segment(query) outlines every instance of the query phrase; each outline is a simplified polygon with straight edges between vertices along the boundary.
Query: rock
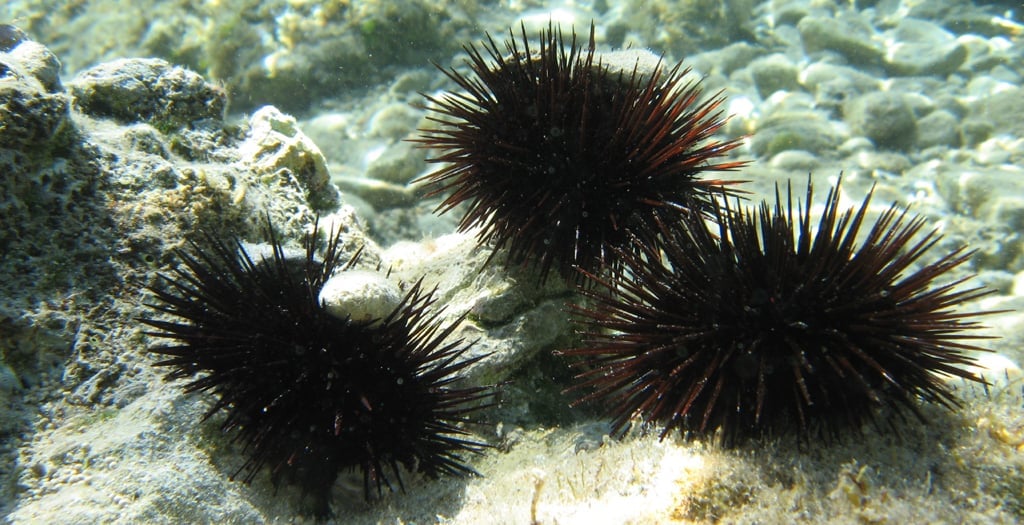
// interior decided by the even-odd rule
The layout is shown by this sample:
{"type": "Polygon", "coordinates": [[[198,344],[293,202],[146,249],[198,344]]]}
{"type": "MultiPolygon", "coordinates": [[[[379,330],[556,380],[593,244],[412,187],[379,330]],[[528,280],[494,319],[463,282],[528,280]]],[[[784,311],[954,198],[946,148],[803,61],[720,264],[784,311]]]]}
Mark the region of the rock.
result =
{"type": "Polygon", "coordinates": [[[6,53],[11,51],[23,42],[29,40],[24,31],[17,27],[9,24],[0,24],[0,52],[6,53]]]}
{"type": "Polygon", "coordinates": [[[987,96],[983,96],[971,103],[967,119],[984,122],[995,134],[1005,134],[1019,137],[1024,135],[1024,121],[1021,117],[1024,113],[1024,88],[1014,87],[1004,87],[987,96]]]}
{"type": "Polygon", "coordinates": [[[344,192],[352,192],[369,203],[377,210],[384,210],[392,208],[402,208],[412,206],[417,200],[416,194],[408,187],[379,180],[356,176],[338,176],[333,178],[333,182],[344,192]]]}
{"type": "Polygon", "coordinates": [[[416,69],[398,74],[392,82],[388,89],[389,95],[396,98],[401,98],[409,96],[413,97],[417,101],[421,99],[419,93],[423,93],[428,92],[431,88],[433,78],[431,73],[426,69],[416,69]]]}
{"type": "Polygon", "coordinates": [[[976,253],[972,257],[972,264],[979,269],[1005,270],[1016,273],[1024,269],[1024,258],[1022,252],[1021,232],[1024,228],[1024,182],[1021,168],[1005,165],[989,167],[962,164],[940,163],[934,180],[936,189],[956,214],[950,216],[951,220],[946,223],[947,235],[959,235],[976,253]]]}
{"type": "MultiPolygon", "coordinates": [[[[970,280],[976,285],[995,290],[1000,294],[1007,295],[1012,293],[1017,279],[1024,276],[1019,274],[1016,276],[1010,272],[997,270],[985,270],[978,273],[970,280]]],[[[1013,294],[1017,296],[1022,294],[1013,294]]]]}
{"type": "Polygon", "coordinates": [[[397,141],[416,131],[416,126],[421,118],[421,113],[405,104],[389,104],[374,114],[369,123],[369,136],[384,138],[393,141],[397,141]]]}
{"type": "Polygon", "coordinates": [[[1000,135],[984,141],[976,146],[974,152],[973,157],[978,164],[988,166],[997,166],[1005,164],[1012,164],[1024,156],[1024,139],[1018,138],[1011,138],[1005,135],[1000,135]]]}
{"type": "Polygon", "coordinates": [[[870,152],[862,152],[856,156],[856,162],[858,167],[873,173],[882,172],[893,175],[901,175],[908,171],[912,166],[911,162],[905,155],[889,152],[870,152]]]}
{"type": "Polygon", "coordinates": [[[87,115],[99,118],[109,118],[121,123],[145,122],[165,133],[170,133],[207,119],[218,121],[222,119],[226,104],[226,94],[222,89],[204,80],[200,75],[160,59],[121,59],[98,65],[79,74],[70,84],[70,90],[77,108],[87,115]]]}
{"type": "Polygon", "coordinates": [[[384,146],[384,140],[366,138],[362,130],[363,126],[356,115],[348,112],[330,112],[326,111],[316,115],[309,120],[300,121],[300,126],[303,131],[318,147],[327,159],[332,168],[332,173],[337,174],[342,172],[333,166],[339,164],[355,171],[363,171],[365,167],[363,160],[372,149],[384,146]]]}
{"type": "Polygon", "coordinates": [[[890,48],[885,58],[885,67],[888,73],[892,75],[914,76],[929,75],[944,77],[956,71],[965,61],[968,55],[965,47],[957,42],[954,42],[937,47],[926,44],[896,44],[890,48]]]}
{"type": "Polygon", "coordinates": [[[449,234],[423,242],[398,242],[383,252],[383,263],[390,268],[392,278],[408,282],[421,278],[425,288],[437,287],[438,303],[445,305],[445,314],[450,320],[468,312],[468,316],[452,337],[477,341],[465,357],[486,356],[467,370],[474,384],[501,382],[537,353],[570,336],[571,326],[569,315],[565,311],[566,285],[556,278],[541,286],[537,285],[537,276],[517,269],[505,269],[498,261],[504,254],[492,257],[491,249],[478,247],[475,231],[449,234]]]}
{"type": "Polygon", "coordinates": [[[874,151],[875,147],[873,143],[865,137],[861,137],[852,137],[842,143],[839,147],[839,152],[845,156],[874,151]]]}
{"type": "Polygon", "coordinates": [[[811,13],[809,2],[770,2],[768,5],[771,10],[772,17],[777,25],[782,26],[788,25],[791,26],[796,26],[802,19],[811,13]]]}
{"type": "Polygon", "coordinates": [[[874,32],[869,24],[854,16],[846,16],[839,18],[829,18],[808,16],[801,19],[797,26],[801,36],[805,52],[812,55],[822,51],[831,51],[843,56],[854,65],[867,66],[880,63],[885,50],[873,40],[874,32]]]}
{"type": "Polygon", "coordinates": [[[469,319],[483,326],[498,326],[508,322],[528,307],[531,299],[524,291],[523,287],[519,286],[512,282],[505,281],[482,293],[475,299],[470,311],[469,319]]]}
{"type": "Polygon", "coordinates": [[[713,51],[709,51],[693,55],[688,58],[685,62],[704,74],[719,74],[728,76],[735,71],[748,66],[754,59],[765,54],[764,49],[745,42],[738,42],[713,51]]]}
{"type": "Polygon", "coordinates": [[[425,151],[408,142],[397,142],[384,149],[383,153],[369,164],[366,171],[366,177],[399,185],[405,185],[417,177],[425,169],[425,151]]]}
{"type": "Polygon", "coordinates": [[[383,319],[393,312],[402,301],[403,294],[397,285],[386,278],[381,272],[351,269],[339,272],[330,278],[320,290],[319,300],[330,314],[341,319],[350,319],[354,322],[364,322],[383,319]]]}
{"type": "Polygon", "coordinates": [[[841,142],[842,139],[829,121],[816,113],[808,111],[792,111],[775,114],[759,122],[751,140],[751,148],[756,155],[770,157],[787,150],[801,150],[819,156],[833,153],[841,142]]]}
{"type": "Polygon", "coordinates": [[[785,150],[773,156],[770,162],[771,167],[787,171],[810,172],[815,170],[819,165],[818,159],[813,155],[805,151],[797,150],[785,150]]]}
{"type": "Polygon", "coordinates": [[[8,25],[0,25],[0,149],[21,151],[33,157],[45,156],[51,149],[60,147],[68,142],[73,128],[69,113],[70,104],[67,96],[61,89],[58,73],[61,65],[56,57],[45,47],[28,39],[19,29],[8,25]]]}
{"type": "Polygon", "coordinates": [[[11,58],[22,65],[24,72],[36,78],[49,93],[55,93],[64,91],[59,76],[61,68],[61,64],[57,57],[46,47],[40,43],[29,40],[23,40],[9,51],[11,58]]]}
{"type": "Polygon", "coordinates": [[[1022,77],[1020,73],[1003,64],[1000,64],[992,67],[988,74],[993,79],[1011,85],[1020,85],[1022,82],[1022,77]]]}
{"type": "Polygon", "coordinates": [[[258,179],[277,180],[281,184],[298,184],[303,190],[312,207],[321,210],[333,208],[338,205],[337,191],[330,183],[330,178],[325,158],[316,145],[298,129],[296,120],[271,106],[265,106],[257,111],[250,119],[248,136],[238,149],[241,161],[258,179]]]}
{"type": "Polygon", "coordinates": [[[580,27],[593,18],[591,13],[581,8],[568,4],[552,9],[537,8],[526,11],[509,25],[514,28],[525,27],[527,34],[537,34],[541,31],[547,29],[552,22],[556,25],[564,28],[575,27],[580,27]]]}
{"type": "Polygon", "coordinates": [[[1018,86],[988,75],[984,74],[976,76],[968,81],[965,89],[967,98],[976,102],[985,98],[1016,90],[1018,86]]]}
{"type": "Polygon", "coordinates": [[[899,93],[877,92],[861,96],[847,103],[844,107],[844,119],[854,133],[860,134],[872,140],[879,148],[904,150],[914,144],[917,125],[915,116],[904,98],[899,93]]]}
{"type": "Polygon", "coordinates": [[[899,77],[889,80],[887,92],[894,93],[899,93],[902,101],[916,118],[929,114],[937,109],[936,103],[928,94],[942,91],[942,82],[930,77],[899,77]]]}
{"type": "MultiPolygon", "coordinates": [[[[84,101],[124,104],[115,108],[90,105],[88,114],[69,110],[72,98],[58,90],[45,52],[18,53],[29,42],[0,25],[0,223],[0,427],[0,436],[11,437],[0,459],[0,501],[25,523],[127,521],[140,523],[179,522],[267,521],[265,514],[237,498],[238,486],[205,456],[198,464],[172,451],[195,454],[196,446],[181,447],[183,435],[208,443],[199,426],[208,405],[160,382],[145,348],[158,343],[144,335],[139,322],[141,302],[150,302],[146,286],[167,286],[156,273],[171,274],[180,261],[175,250],[190,250],[185,239],[260,240],[269,220],[281,241],[291,246],[315,219],[309,200],[337,199],[315,147],[298,130],[293,119],[271,109],[254,116],[250,124],[224,128],[199,82],[170,83],[174,70],[148,88],[139,80],[122,95],[142,97],[122,102],[84,79],[75,88],[84,101]],[[160,111],[181,111],[182,122],[197,118],[206,121],[161,134],[154,125],[158,120],[177,117],[160,111]],[[48,399],[60,401],[59,413],[38,409],[48,399]],[[214,495],[192,505],[185,503],[191,492],[214,495]],[[172,463],[150,464],[141,457],[176,457],[172,463]],[[14,450],[26,454],[26,469],[17,468],[14,450]],[[133,107],[152,112],[137,118],[123,114],[133,107]],[[36,57],[44,67],[25,66],[25,57],[36,57]],[[28,494],[47,495],[31,502],[21,497],[28,494]],[[177,428],[172,440],[160,428],[177,428]]],[[[342,228],[344,255],[363,245],[365,263],[373,265],[373,249],[346,206],[335,213],[320,217],[323,229],[342,228]]],[[[123,61],[94,68],[125,89],[140,68],[139,61],[123,61]]]]}
{"type": "Polygon", "coordinates": [[[992,224],[1002,225],[1010,231],[1019,232],[1024,231],[1024,197],[1018,195],[1002,195],[996,197],[983,208],[986,221],[992,224]]]}
{"type": "Polygon", "coordinates": [[[932,98],[936,110],[942,110],[948,112],[958,119],[963,119],[967,113],[967,104],[952,94],[944,93],[940,93],[932,98]]]}
{"type": "Polygon", "coordinates": [[[968,58],[964,66],[966,70],[976,74],[983,74],[997,66],[1011,64],[1014,60],[1012,53],[1004,46],[996,45],[994,42],[976,35],[967,34],[959,37],[957,41],[966,47],[968,52],[968,58]]]}
{"type": "MultiPolygon", "coordinates": [[[[964,34],[977,34],[989,37],[1018,37],[1024,33],[1024,24],[1001,16],[993,16],[989,13],[976,9],[953,10],[944,17],[942,24],[946,27],[964,34]]],[[[1019,2],[1011,2],[1013,8],[1020,8],[1019,2]]],[[[940,5],[945,2],[933,2],[940,5]]],[[[1006,9],[1012,9],[1008,5],[1006,9]]]]}
{"type": "Polygon", "coordinates": [[[978,169],[968,165],[940,165],[935,182],[937,191],[957,213],[949,215],[943,222],[943,234],[950,248],[968,245],[973,252],[970,263],[972,270],[993,270],[1018,272],[1024,269],[1024,261],[1020,231],[1020,202],[1015,202],[1021,194],[1020,175],[996,169],[978,169]],[[994,218],[1011,221],[1007,224],[988,222],[994,218]]]}
{"type": "Polygon", "coordinates": [[[995,131],[995,126],[991,123],[982,119],[967,119],[962,122],[961,127],[963,144],[969,146],[977,145],[990,138],[995,131]]]}
{"type": "Polygon", "coordinates": [[[851,67],[836,65],[825,62],[817,62],[808,66],[800,73],[798,80],[805,89],[814,95],[815,102],[818,107],[830,109],[838,113],[845,102],[867,93],[878,91],[882,84],[879,80],[856,69],[851,67]]]}
{"type": "Polygon", "coordinates": [[[800,85],[797,79],[798,75],[798,68],[784,54],[773,54],[753,61],[749,67],[752,78],[759,94],[763,98],[767,98],[777,91],[794,91],[800,89],[800,85]]]}
{"type": "Polygon", "coordinates": [[[963,166],[945,166],[935,179],[936,188],[949,205],[959,213],[977,218],[983,218],[993,213],[1006,214],[1003,210],[1016,208],[1006,203],[999,204],[1002,198],[1024,195],[1024,179],[1019,168],[998,166],[989,168],[981,168],[967,169],[963,166]]]}
{"type": "Polygon", "coordinates": [[[961,144],[960,120],[950,112],[943,110],[936,110],[919,119],[917,123],[917,147],[923,149],[936,146],[957,147],[961,144]]]}
{"type": "Polygon", "coordinates": [[[826,62],[814,62],[801,71],[798,80],[807,90],[813,92],[820,89],[821,85],[829,83],[842,78],[850,88],[849,93],[858,95],[880,90],[882,85],[881,81],[852,67],[833,64],[826,62]]]}
{"type": "Polygon", "coordinates": [[[937,25],[923,20],[905,18],[887,35],[891,40],[884,58],[884,66],[891,75],[917,76],[930,75],[944,77],[954,72],[966,61],[968,54],[967,47],[956,40],[954,36],[937,25]]]}

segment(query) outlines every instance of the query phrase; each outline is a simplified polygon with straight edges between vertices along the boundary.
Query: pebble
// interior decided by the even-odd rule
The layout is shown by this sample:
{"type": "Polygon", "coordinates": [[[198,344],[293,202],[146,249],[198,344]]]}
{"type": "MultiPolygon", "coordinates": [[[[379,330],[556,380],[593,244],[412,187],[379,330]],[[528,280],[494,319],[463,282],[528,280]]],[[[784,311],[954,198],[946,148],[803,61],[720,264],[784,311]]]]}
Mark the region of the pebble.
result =
{"type": "MultiPolygon", "coordinates": [[[[1024,113],[1024,89],[999,82],[998,84],[1008,86],[1003,88],[993,86],[985,93],[974,93],[977,98],[970,106],[968,119],[977,119],[989,124],[996,133],[1010,135],[1018,137],[1024,137],[1024,118],[1020,118],[1024,113]]],[[[967,87],[970,92],[971,83],[967,87]]]]}
{"type": "Polygon", "coordinates": [[[978,167],[969,170],[947,165],[935,179],[937,189],[951,207],[959,212],[977,218],[985,218],[991,210],[1007,208],[1007,204],[995,204],[999,199],[1009,196],[1024,196],[1024,175],[1019,167],[1011,166],[978,167]]]}
{"type": "Polygon", "coordinates": [[[851,67],[822,62],[815,62],[804,68],[798,76],[798,81],[806,90],[814,95],[815,102],[818,107],[832,109],[840,113],[843,104],[847,101],[867,93],[878,91],[882,86],[882,82],[851,67]]]}
{"type": "Polygon", "coordinates": [[[904,18],[888,35],[891,39],[884,58],[884,64],[888,73],[894,75],[912,76],[931,75],[944,77],[956,71],[967,59],[968,49],[950,33],[933,23],[918,19],[904,18]]]}
{"type": "Polygon", "coordinates": [[[384,318],[394,311],[402,301],[402,295],[399,287],[379,272],[353,269],[340,272],[328,279],[320,291],[319,300],[330,314],[341,319],[350,319],[354,322],[365,322],[384,318]]]}
{"type": "Polygon", "coordinates": [[[408,142],[397,142],[386,147],[382,150],[381,154],[368,164],[366,172],[366,177],[399,185],[404,185],[416,178],[426,168],[425,159],[425,151],[408,142]]]}
{"type": "Polygon", "coordinates": [[[414,205],[418,200],[414,191],[409,187],[375,179],[358,176],[334,176],[331,181],[343,192],[353,193],[372,205],[377,211],[387,209],[408,207],[414,205]]]}
{"type": "Polygon", "coordinates": [[[390,104],[374,114],[369,123],[369,136],[378,137],[394,141],[398,141],[415,132],[417,124],[421,118],[420,112],[404,104],[390,104]]]}
{"type": "Polygon", "coordinates": [[[1024,230],[1024,197],[1013,195],[1006,195],[1004,196],[997,196],[988,203],[984,210],[985,214],[985,218],[989,223],[1001,225],[1011,231],[1019,232],[1024,230]]]}
{"type": "Polygon", "coordinates": [[[853,157],[856,162],[857,167],[874,173],[879,172],[883,172],[888,174],[901,175],[909,170],[912,166],[911,162],[905,155],[889,152],[864,151],[857,154],[853,157]]]}
{"type": "Polygon", "coordinates": [[[866,137],[852,137],[842,143],[839,147],[839,152],[844,155],[850,155],[863,152],[872,151],[875,149],[874,144],[869,140],[866,137]]]}
{"type": "Polygon", "coordinates": [[[829,18],[808,16],[801,19],[797,26],[802,40],[805,52],[812,56],[822,51],[831,51],[837,53],[856,65],[869,66],[880,62],[884,54],[884,48],[874,41],[874,32],[868,23],[856,15],[849,15],[836,18],[829,18]]]}
{"type": "Polygon", "coordinates": [[[993,166],[1008,163],[1014,150],[1005,140],[997,137],[989,139],[978,145],[975,149],[974,159],[980,164],[984,165],[993,166]]]}
{"type": "Polygon", "coordinates": [[[834,153],[841,142],[841,138],[834,129],[832,123],[816,113],[805,111],[783,111],[759,122],[751,141],[751,149],[757,156],[770,157],[787,150],[800,150],[820,155],[834,153]]]}
{"type": "Polygon", "coordinates": [[[960,119],[948,111],[938,110],[932,112],[918,120],[916,128],[917,132],[916,139],[917,146],[922,149],[936,146],[953,147],[958,147],[961,142],[960,119]]]}
{"type": "Polygon", "coordinates": [[[916,117],[901,93],[877,92],[861,96],[844,105],[844,118],[853,133],[862,135],[873,141],[878,148],[903,150],[914,144],[917,128],[916,117]]]}
{"type": "Polygon", "coordinates": [[[719,74],[727,76],[735,71],[747,67],[755,59],[765,54],[764,49],[745,42],[739,42],[717,50],[704,52],[687,58],[686,62],[697,70],[705,74],[719,74]]]}
{"type": "Polygon", "coordinates": [[[755,87],[762,98],[766,98],[778,91],[795,91],[801,89],[798,80],[798,69],[785,54],[774,54],[754,60],[749,68],[755,87]]]}
{"type": "Polygon", "coordinates": [[[790,171],[796,171],[803,172],[815,170],[820,164],[818,157],[808,152],[800,150],[786,150],[775,155],[771,158],[770,165],[774,168],[790,171]]]}

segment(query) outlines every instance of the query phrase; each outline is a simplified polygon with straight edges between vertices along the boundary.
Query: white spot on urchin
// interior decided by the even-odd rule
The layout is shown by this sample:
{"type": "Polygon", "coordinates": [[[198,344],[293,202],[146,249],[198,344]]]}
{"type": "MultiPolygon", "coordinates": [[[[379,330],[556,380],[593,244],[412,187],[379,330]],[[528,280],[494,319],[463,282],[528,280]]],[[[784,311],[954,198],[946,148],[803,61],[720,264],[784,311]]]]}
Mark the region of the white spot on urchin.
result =
{"type": "Polygon", "coordinates": [[[338,273],[325,282],[319,294],[319,300],[329,314],[342,319],[349,318],[354,321],[361,322],[385,317],[394,311],[402,300],[401,292],[396,284],[388,280],[378,272],[361,270],[349,270],[338,273]]]}

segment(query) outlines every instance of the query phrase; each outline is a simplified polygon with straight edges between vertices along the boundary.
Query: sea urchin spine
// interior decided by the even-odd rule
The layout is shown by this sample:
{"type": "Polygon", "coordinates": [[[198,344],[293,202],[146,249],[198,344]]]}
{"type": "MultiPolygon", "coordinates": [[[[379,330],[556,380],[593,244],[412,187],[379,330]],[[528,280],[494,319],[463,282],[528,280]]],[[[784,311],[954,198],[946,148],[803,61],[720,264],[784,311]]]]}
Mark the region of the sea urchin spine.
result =
{"type": "Polygon", "coordinates": [[[453,388],[459,373],[477,359],[461,359],[468,347],[460,341],[447,342],[458,321],[447,326],[438,325],[439,310],[429,313],[436,300],[415,283],[395,310],[384,318],[358,322],[329,315],[318,301],[319,290],[336,269],[341,268],[340,231],[329,240],[322,260],[315,259],[316,229],[304,239],[305,257],[288,258],[272,229],[268,234],[273,253],[256,262],[236,240],[229,244],[207,235],[205,248],[193,242],[191,253],[177,253],[184,266],[160,277],[163,286],[149,288],[159,302],[148,306],[174,319],[156,316],[141,321],[154,329],[146,334],[172,341],[149,350],[166,358],[155,365],[170,368],[167,379],[189,379],[185,392],[208,391],[218,398],[205,417],[224,411],[223,431],[233,431],[248,457],[235,474],[245,472],[244,481],[251,481],[262,465],[270,465],[272,482],[298,483],[313,499],[316,514],[328,515],[330,490],[341,468],[361,468],[367,499],[395,480],[402,485],[398,465],[430,475],[475,473],[461,460],[460,453],[480,453],[485,445],[466,438],[463,423],[492,393],[485,387],[453,388]]]}
{"type": "Polygon", "coordinates": [[[649,231],[656,222],[674,222],[691,207],[710,213],[709,189],[726,187],[727,181],[699,178],[703,172],[733,170],[744,162],[710,162],[738,146],[739,142],[710,140],[725,122],[718,107],[724,101],[720,94],[703,100],[699,83],[679,64],[667,69],[660,64],[652,71],[613,72],[597,55],[593,24],[585,47],[578,44],[574,32],[567,47],[561,31],[551,27],[541,33],[538,47],[531,46],[524,26],[520,39],[511,31],[504,53],[489,35],[482,51],[474,46],[465,47],[470,59],[470,75],[442,69],[463,91],[430,98],[436,129],[426,129],[416,143],[441,152],[428,161],[447,164],[422,180],[436,186],[431,194],[448,194],[438,208],[443,214],[464,203],[469,206],[459,225],[460,232],[479,227],[478,241],[497,249],[508,248],[508,262],[536,265],[543,281],[553,267],[570,280],[577,280],[576,265],[596,273],[600,267],[616,265],[614,248],[629,249],[630,239],[649,231]]]}
{"type": "Polygon", "coordinates": [[[659,229],[664,242],[660,249],[639,243],[640,254],[622,253],[625,268],[611,279],[587,274],[598,285],[584,292],[592,302],[577,308],[585,342],[561,354],[583,358],[576,388],[590,391],[580,401],[598,400],[611,406],[614,432],[621,435],[634,415],[664,425],[662,437],[674,429],[704,435],[720,429],[725,440],[798,429],[803,436],[813,431],[836,437],[842,429],[857,429],[884,406],[899,415],[908,410],[919,417],[917,398],[949,408],[958,404],[947,383],[948,375],[978,382],[983,380],[964,367],[975,364],[969,352],[983,350],[969,342],[983,337],[971,332],[980,326],[972,319],[987,312],[959,313],[957,307],[991,292],[981,288],[959,289],[963,279],[939,283],[955,268],[967,261],[971,253],[961,248],[932,262],[922,263],[923,256],[941,238],[936,231],[919,235],[926,221],[894,206],[882,213],[859,242],[872,194],[855,210],[840,211],[838,187],[830,191],[816,231],[810,215],[811,188],[809,183],[805,203],[794,208],[791,193],[784,201],[777,191],[774,207],[763,201],[758,212],[726,208],[716,213],[717,228],[695,214],[680,224],[661,224],[659,229]]]}

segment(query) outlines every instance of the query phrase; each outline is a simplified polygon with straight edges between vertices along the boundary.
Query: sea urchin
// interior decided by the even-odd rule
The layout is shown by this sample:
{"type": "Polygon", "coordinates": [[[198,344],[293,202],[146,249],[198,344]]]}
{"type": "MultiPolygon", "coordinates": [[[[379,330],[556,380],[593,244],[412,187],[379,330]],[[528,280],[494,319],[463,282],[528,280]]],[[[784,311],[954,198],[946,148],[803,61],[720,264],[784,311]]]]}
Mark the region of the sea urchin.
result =
{"type": "Polygon", "coordinates": [[[716,227],[695,214],[680,224],[661,224],[662,249],[640,244],[640,254],[623,253],[624,269],[611,278],[588,275],[598,285],[585,292],[592,303],[577,308],[585,342],[561,354],[581,357],[577,388],[589,391],[578,401],[597,400],[609,404],[614,433],[621,435],[634,415],[664,425],[662,437],[674,429],[706,436],[720,429],[724,440],[783,432],[791,427],[805,436],[813,431],[833,438],[843,429],[858,429],[864,422],[876,422],[875,410],[885,407],[898,416],[910,411],[919,417],[917,398],[949,408],[958,404],[944,376],[983,381],[964,367],[973,363],[975,317],[986,312],[958,313],[955,307],[990,293],[982,288],[959,289],[963,279],[939,283],[972,254],[962,248],[929,263],[921,259],[941,238],[936,231],[919,235],[926,222],[893,205],[863,234],[871,193],[856,210],[840,211],[838,186],[830,191],[816,231],[810,215],[811,188],[809,183],[805,203],[794,208],[791,191],[784,202],[777,189],[774,207],[763,201],[758,212],[726,207],[715,214],[716,227]]]}
{"type": "Polygon", "coordinates": [[[272,483],[296,483],[313,499],[315,514],[328,515],[330,490],[341,468],[361,468],[367,499],[395,480],[402,486],[398,465],[434,477],[439,474],[465,475],[475,472],[463,463],[460,453],[479,453],[486,445],[467,439],[461,426],[491,393],[484,387],[454,388],[451,384],[474,359],[460,359],[468,347],[459,341],[445,342],[457,323],[443,327],[436,323],[440,310],[428,313],[436,300],[416,283],[392,313],[381,319],[358,322],[329,315],[318,301],[319,290],[336,269],[341,268],[340,231],[328,241],[322,260],[315,259],[316,228],[304,238],[305,257],[288,257],[271,228],[267,231],[272,253],[255,261],[236,239],[229,244],[206,235],[207,248],[193,242],[191,253],[177,253],[184,266],[160,277],[164,286],[149,288],[159,302],[148,306],[172,317],[156,316],[141,321],[154,329],[148,335],[173,341],[149,350],[166,358],[155,365],[170,368],[167,379],[191,378],[184,388],[186,392],[209,391],[218,398],[205,417],[224,410],[223,431],[236,431],[234,439],[242,443],[248,457],[234,475],[245,472],[244,481],[251,481],[262,465],[270,465],[272,483]]]}
{"type": "Polygon", "coordinates": [[[654,71],[641,71],[638,64],[631,64],[632,72],[613,72],[596,53],[593,24],[586,47],[579,45],[574,32],[567,48],[561,30],[541,31],[538,47],[531,46],[523,26],[520,41],[511,30],[504,53],[489,35],[481,50],[471,45],[465,48],[470,58],[470,75],[441,68],[463,91],[439,97],[428,97],[436,126],[414,142],[441,152],[428,160],[446,165],[422,180],[436,185],[431,194],[448,194],[437,210],[446,212],[465,202],[468,208],[459,225],[460,232],[479,226],[478,242],[508,249],[508,262],[537,266],[542,282],[553,267],[572,280],[577,280],[576,265],[595,272],[602,266],[615,266],[613,247],[628,248],[631,238],[649,231],[656,222],[674,222],[689,206],[708,213],[707,190],[727,185],[725,181],[698,178],[704,171],[737,169],[743,162],[709,163],[739,145],[737,141],[708,140],[725,122],[718,108],[724,99],[719,95],[701,101],[700,82],[692,79],[680,63],[666,70],[660,62],[654,71]]]}

